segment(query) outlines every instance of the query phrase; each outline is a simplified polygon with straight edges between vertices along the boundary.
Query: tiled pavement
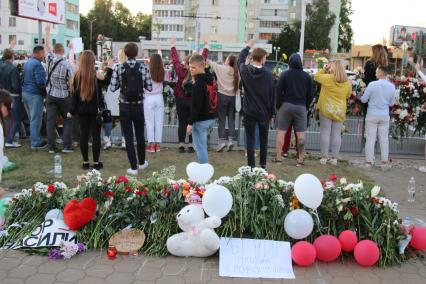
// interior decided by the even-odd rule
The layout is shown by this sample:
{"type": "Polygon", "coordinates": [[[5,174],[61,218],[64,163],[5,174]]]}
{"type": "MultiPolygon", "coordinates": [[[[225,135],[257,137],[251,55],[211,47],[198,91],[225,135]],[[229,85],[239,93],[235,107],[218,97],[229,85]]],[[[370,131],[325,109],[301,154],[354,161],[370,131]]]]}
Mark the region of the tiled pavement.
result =
{"type": "MultiPolygon", "coordinates": [[[[78,283],[97,284],[105,283],[118,284],[137,283],[176,284],[185,283],[306,283],[319,284],[340,283],[344,284],[359,283],[373,284],[378,283],[388,284],[399,283],[422,284],[426,283],[426,263],[413,260],[403,265],[389,268],[363,268],[351,261],[343,263],[339,261],[329,264],[317,262],[312,266],[307,268],[294,267],[296,280],[271,280],[261,279],[223,278],[219,277],[218,264],[218,257],[213,257],[204,259],[192,258],[179,258],[170,256],[165,258],[156,258],[144,256],[122,258],[121,256],[115,260],[108,260],[104,252],[92,251],[75,257],[68,261],[50,261],[46,257],[32,256],[16,251],[0,251],[0,284],[28,283],[32,284],[67,283],[78,283]]],[[[371,170],[365,173],[380,185],[391,199],[400,203],[401,217],[412,216],[426,220],[426,175],[420,173],[415,169],[422,161],[400,160],[397,167],[388,172],[384,173],[376,169],[371,170]],[[415,176],[418,192],[416,202],[412,204],[408,204],[404,201],[408,180],[410,176],[415,176]]]]}

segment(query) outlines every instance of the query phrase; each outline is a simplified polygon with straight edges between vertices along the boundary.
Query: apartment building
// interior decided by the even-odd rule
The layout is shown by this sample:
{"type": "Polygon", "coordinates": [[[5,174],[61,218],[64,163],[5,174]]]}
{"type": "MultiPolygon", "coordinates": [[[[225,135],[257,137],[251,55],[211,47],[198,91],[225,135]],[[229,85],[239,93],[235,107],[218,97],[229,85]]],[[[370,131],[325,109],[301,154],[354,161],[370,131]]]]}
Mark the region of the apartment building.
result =
{"type": "MultiPolygon", "coordinates": [[[[13,16],[10,11],[9,0],[0,0],[0,50],[9,47],[10,43],[15,38],[17,43],[15,49],[17,53],[26,54],[30,54],[33,47],[38,43],[38,26],[37,21],[29,19],[13,16]]],[[[52,44],[59,42],[66,45],[72,38],[80,36],[80,25],[79,4],[79,0],[65,0],[65,24],[56,24],[52,25],[52,33],[51,38],[52,44]]]]}

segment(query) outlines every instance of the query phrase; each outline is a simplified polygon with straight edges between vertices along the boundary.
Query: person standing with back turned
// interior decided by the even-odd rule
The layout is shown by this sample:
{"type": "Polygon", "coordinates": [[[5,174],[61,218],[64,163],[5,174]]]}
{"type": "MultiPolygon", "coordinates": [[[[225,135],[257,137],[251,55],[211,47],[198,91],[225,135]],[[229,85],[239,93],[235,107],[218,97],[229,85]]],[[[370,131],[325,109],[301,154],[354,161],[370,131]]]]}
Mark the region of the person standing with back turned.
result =
{"type": "Polygon", "coordinates": [[[244,123],[247,141],[247,153],[248,165],[253,168],[255,167],[255,152],[254,148],[256,123],[259,127],[260,147],[260,167],[266,168],[269,123],[275,112],[275,83],[272,73],[263,66],[266,62],[267,52],[261,48],[255,48],[252,53],[252,64],[246,65],[245,63],[250,50],[255,44],[255,40],[251,39],[245,48],[240,52],[238,61],[241,78],[245,92],[243,105],[244,113],[244,123]]]}
{"type": "Polygon", "coordinates": [[[136,62],[136,57],[138,53],[138,46],[134,43],[127,43],[124,48],[124,52],[128,59],[125,63],[117,65],[114,69],[110,87],[112,92],[121,90],[119,101],[120,119],[125,138],[127,155],[131,166],[126,172],[131,175],[138,175],[138,170],[143,170],[148,167],[148,163],[145,159],[144,116],[143,98],[144,90],[152,91],[152,82],[150,73],[148,67],[143,63],[136,62]],[[134,146],[133,127],[134,126],[136,135],[138,160],[137,160],[134,146]]]}

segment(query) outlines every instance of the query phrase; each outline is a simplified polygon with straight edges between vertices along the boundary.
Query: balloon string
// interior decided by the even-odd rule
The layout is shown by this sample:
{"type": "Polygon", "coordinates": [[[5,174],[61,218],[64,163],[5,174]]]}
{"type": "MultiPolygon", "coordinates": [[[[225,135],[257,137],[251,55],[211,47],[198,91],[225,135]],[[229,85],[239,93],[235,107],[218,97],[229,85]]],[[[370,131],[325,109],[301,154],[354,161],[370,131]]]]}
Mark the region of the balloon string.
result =
{"type": "Polygon", "coordinates": [[[313,210],[313,214],[316,218],[318,223],[318,228],[321,235],[322,235],[322,230],[323,228],[320,221],[317,210],[315,210],[317,209],[313,210]]]}

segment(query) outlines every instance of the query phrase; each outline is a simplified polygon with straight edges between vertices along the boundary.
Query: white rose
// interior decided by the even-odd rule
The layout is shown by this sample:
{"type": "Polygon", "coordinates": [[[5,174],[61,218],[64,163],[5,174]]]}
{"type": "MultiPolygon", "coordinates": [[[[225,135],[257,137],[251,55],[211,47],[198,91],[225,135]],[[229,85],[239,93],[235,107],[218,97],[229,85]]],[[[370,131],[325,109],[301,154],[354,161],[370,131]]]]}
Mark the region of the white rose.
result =
{"type": "Polygon", "coordinates": [[[340,184],[345,185],[347,184],[347,182],[346,178],[341,178],[340,180],[340,184]]]}
{"type": "Polygon", "coordinates": [[[376,185],[376,186],[373,187],[371,191],[371,197],[376,197],[379,193],[381,189],[380,187],[376,185]]]}
{"type": "Polygon", "coordinates": [[[343,204],[344,203],[347,203],[351,201],[351,198],[349,197],[341,200],[343,204]]]}

